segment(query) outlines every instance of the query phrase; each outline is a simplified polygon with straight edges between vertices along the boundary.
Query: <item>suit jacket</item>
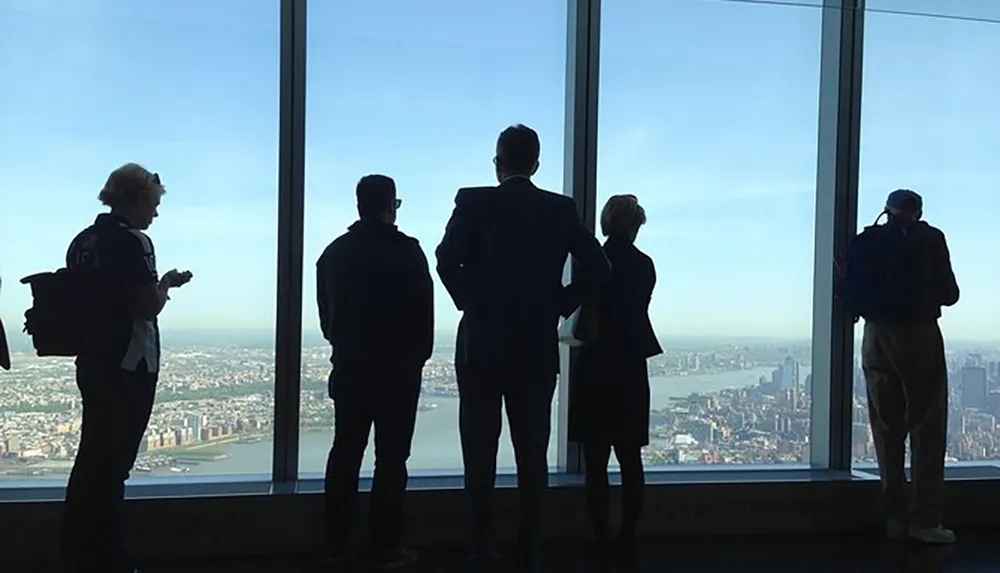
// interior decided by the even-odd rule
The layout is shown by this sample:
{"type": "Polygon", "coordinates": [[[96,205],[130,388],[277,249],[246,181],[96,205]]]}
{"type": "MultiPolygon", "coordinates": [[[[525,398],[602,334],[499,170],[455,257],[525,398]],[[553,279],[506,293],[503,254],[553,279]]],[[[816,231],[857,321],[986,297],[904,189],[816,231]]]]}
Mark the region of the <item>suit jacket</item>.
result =
{"type": "Polygon", "coordinates": [[[558,319],[575,311],[583,298],[595,295],[610,271],[610,266],[598,242],[582,223],[573,200],[566,196],[539,189],[526,178],[513,177],[494,187],[466,188],[459,190],[444,238],[436,250],[438,274],[457,308],[463,312],[457,343],[456,363],[459,368],[468,363],[487,368],[527,368],[536,373],[558,373],[558,319]],[[573,255],[576,268],[573,282],[564,286],[562,279],[568,254],[573,255]]]}

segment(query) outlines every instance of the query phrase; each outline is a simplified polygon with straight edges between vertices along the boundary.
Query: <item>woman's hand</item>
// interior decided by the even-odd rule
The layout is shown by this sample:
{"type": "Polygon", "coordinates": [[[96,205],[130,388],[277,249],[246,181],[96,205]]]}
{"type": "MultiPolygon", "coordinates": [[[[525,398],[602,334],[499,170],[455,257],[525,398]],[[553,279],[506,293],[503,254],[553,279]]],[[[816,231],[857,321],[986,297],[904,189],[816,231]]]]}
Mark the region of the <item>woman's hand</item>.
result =
{"type": "Polygon", "coordinates": [[[193,278],[193,274],[189,271],[185,271],[181,272],[176,269],[172,269],[164,274],[160,281],[169,288],[178,288],[188,283],[193,278]]]}

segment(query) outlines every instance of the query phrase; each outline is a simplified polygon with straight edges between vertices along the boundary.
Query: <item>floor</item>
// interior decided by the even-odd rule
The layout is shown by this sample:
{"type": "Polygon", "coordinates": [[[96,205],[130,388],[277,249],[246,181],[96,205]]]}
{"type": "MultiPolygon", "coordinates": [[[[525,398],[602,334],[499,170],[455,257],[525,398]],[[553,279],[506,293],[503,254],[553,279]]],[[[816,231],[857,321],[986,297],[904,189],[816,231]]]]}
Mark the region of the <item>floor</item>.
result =
{"type": "MultiPolygon", "coordinates": [[[[1000,532],[960,532],[959,543],[952,547],[911,547],[899,544],[890,544],[859,538],[745,538],[738,540],[721,539],[713,540],[646,542],[639,550],[636,563],[630,566],[621,564],[601,566],[586,555],[586,544],[551,547],[547,559],[547,573],[652,573],[656,572],[743,573],[971,573],[1000,572],[1000,547],[995,542],[1000,532]]],[[[142,573],[292,573],[335,572],[315,558],[275,558],[267,559],[220,561],[215,563],[151,565],[142,569],[142,573]]],[[[422,562],[403,573],[463,572],[463,555],[461,550],[424,549],[422,562]]],[[[38,573],[39,568],[12,570],[4,567],[4,571],[30,571],[38,573]]]]}

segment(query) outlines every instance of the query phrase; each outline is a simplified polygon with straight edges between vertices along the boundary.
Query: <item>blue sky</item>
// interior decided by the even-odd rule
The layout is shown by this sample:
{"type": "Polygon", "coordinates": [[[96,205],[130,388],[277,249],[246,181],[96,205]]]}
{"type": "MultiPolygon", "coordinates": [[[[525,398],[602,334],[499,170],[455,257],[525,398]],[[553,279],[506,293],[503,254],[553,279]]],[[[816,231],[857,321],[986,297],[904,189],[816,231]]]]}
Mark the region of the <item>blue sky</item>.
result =
{"type": "MultiPolygon", "coordinates": [[[[272,329],[275,293],[279,14],[277,0],[90,1],[0,0],[0,273],[5,278],[0,311],[8,325],[17,325],[30,298],[18,277],[60,265],[67,243],[101,208],[95,197],[110,169],[135,160],[160,173],[169,191],[151,233],[161,269],[190,268],[197,278],[175,297],[163,319],[164,327],[272,329]]],[[[603,11],[598,174],[600,201],[615,193],[637,193],[650,216],[638,242],[657,261],[660,282],[651,310],[658,329],[666,334],[809,337],[811,324],[815,174],[821,14],[820,8],[701,0],[605,0],[603,11]]],[[[305,327],[316,329],[312,265],[324,246],[355,219],[353,185],[363,173],[382,172],[395,177],[404,203],[398,223],[433,257],[458,186],[492,183],[492,154],[498,130],[515,121],[533,125],[542,136],[542,167],[536,182],[554,191],[562,191],[567,17],[565,0],[421,0],[312,1],[309,12],[305,327]]],[[[953,338],[1000,339],[1000,305],[994,299],[1000,268],[991,256],[1000,237],[994,214],[1000,213],[1000,120],[995,103],[1000,81],[1000,27],[996,24],[872,12],[867,18],[860,213],[863,223],[875,217],[886,192],[904,185],[925,195],[927,219],[947,231],[964,299],[944,319],[945,332],[953,338]]],[[[980,0],[948,3],[949,15],[999,18],[1000,9],[980,0]]],[[[869,8],[941,12],[941,1],[869,1],[869,8]]],[[[438,326],[448,331],[459,317],[438,288],[438,326]]]]}

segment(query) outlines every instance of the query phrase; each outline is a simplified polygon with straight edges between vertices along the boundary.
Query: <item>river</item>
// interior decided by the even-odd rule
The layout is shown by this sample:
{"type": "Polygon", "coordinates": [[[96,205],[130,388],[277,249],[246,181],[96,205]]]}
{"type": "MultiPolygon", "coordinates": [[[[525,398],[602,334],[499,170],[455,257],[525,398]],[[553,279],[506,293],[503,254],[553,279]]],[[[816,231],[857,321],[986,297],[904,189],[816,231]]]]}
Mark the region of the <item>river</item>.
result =
{"type": "MultiPolygon", "coordinates": [[[[426,401],[436,404],[438,408],[420,412],[418,418],[409,466],[412,474],[453,472],[461,467],[461,454],[458,430],[458,399],[450,397],[428,397],[426,401]]],[[[710,393],[729,388],[737,388],[755,385],[762,375],[769,378],[774,367],[759,367],[754,369],[711,374],[654,377],[651,381],[651,404],[654,409],[664,408],[674,398],[684,398],[695,392],[710,393]]],[[[271,472],[272,444],[269,440],[256,443],[230,444],[219,447],[228,456],[224,459],[190,466],[190,472],[183,475],[193,477],[210,475],[263,474],[271,472]]],[[[300,474],[304,477],[317,476],[323,471],[332,436],[332,431],[304,432],[300,437],[300,474]]],[[[499,471],[510,471],[514,466],[514,458],[506,426],[501,437],[498,464],[499,471]]],[[[558,441],[558,408],[553,408],[553,436],[550,447],[550,463],[556,464],[556,445],[558,441]]],[[[373,468],[374,458],[373,446],[368,448],[363,468],[367,472],[373,468]]],[[[155,475],[178,475],[167,472],[158,470],[155,475]]],[[[804,368],[800,375],[803,380],[807,373],[804,368]]]]}

